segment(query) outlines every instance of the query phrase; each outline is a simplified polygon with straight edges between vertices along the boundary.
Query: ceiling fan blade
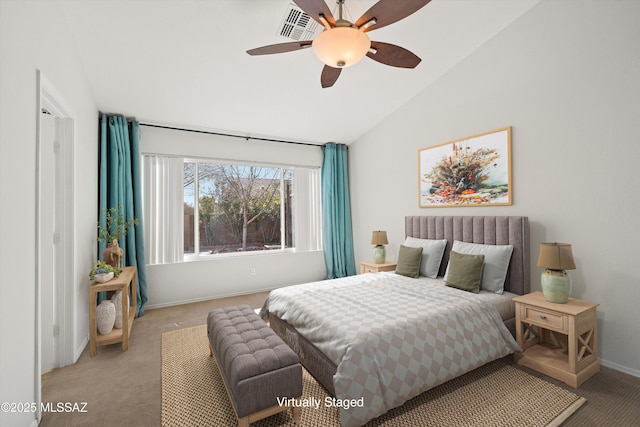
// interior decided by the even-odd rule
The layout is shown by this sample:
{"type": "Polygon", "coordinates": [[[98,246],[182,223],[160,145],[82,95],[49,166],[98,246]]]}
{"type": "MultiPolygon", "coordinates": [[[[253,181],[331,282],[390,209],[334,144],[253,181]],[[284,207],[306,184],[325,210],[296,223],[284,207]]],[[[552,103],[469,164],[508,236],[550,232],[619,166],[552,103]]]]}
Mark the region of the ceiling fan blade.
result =
{"type": "Polygon", "coordinates": [[[421,62],[421,58],[420,58],[408,50],[392,44],[381,42],[371,41],[371,49],[375,51],[375,54],[370,50],[367,54],[368,57],[383,64],[403,68],[414,68],[421,62]]]}
{"type": "Polygon", "coordinates": [[[292,42],[269,45],[249,50],[246,52],[250,55],[261,55],[283,53],[302,49],[306,48],[311,47],[313,41],[309,40],[303,40],[305,41],[292,42]]]}
{"type": "Polygon", "coordinates": [[[341,68],[336,68],[325,65],[322,71],[321,78],[321,82],[322,88],[325,88],[333,86],[340,74],[342,70],[341,68]]]}
{"type": "Polygon", "coordinates": [[[293,0],[296,5],[301,9],[308,15],[318,22],[319,24],[324,26],[324,23],[320,19],[320,15],[323,15],[326,20],[330,25],[331,27],[335,26],[335,20],[330,10],[324,0],[293,0]]]}
{"type": "Polygon", "coordinates": [[[355,24],[358,28],[375,18],[377,22],[363,30],[366,32],[381,28],[398,21],[412,14],[430,2],[430,0],[404,0],[400,1],[394,0],[380,0],[367,11],[357,20],[355,24]]]}

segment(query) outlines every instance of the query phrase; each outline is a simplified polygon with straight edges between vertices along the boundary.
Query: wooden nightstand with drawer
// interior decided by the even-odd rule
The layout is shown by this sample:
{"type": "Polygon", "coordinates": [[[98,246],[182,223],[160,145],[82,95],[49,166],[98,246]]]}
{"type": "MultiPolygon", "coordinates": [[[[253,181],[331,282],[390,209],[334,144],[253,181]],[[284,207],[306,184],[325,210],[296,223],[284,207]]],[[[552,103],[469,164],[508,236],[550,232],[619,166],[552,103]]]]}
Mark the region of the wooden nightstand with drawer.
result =
{"type": "Polygon", "coordinates": [[[597,356],[597,329],[596,308],[598,304],[571,298],[566,304],[551,303],[546,300],[542,292],[535,292],[514,298],[516,305],[516,339],[523,351],[515,353],[515,361],[519,364],[530,368],[564,382],[572,387],[577,387],[600,370],[600,365],[597,356]]]}
{"type": "Polygon", "coordinates": [[[393,262],[388,262],[377,264],[372,261],[370,262],[360,262],[360,274],[375,272],[392,271],[396,270],[397,263],[393,262]]]}

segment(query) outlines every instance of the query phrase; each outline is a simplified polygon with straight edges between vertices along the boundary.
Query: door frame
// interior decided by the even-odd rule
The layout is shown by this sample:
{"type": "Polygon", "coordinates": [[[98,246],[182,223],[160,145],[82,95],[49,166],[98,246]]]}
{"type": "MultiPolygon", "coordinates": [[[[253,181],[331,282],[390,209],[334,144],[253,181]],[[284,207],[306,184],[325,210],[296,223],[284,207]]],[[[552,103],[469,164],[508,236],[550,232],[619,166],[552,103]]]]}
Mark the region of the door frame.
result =
{"type": "Polygon", "coordinates": [[[41,236],[42,207],[40,182],[42,166],[42,162],[47,161],[41,142],[41,119],[43,108],[59,119],[60,127],[56,127],[56,133],[60,140],[56,158],[57,164],[61,171],[61,179],[56,188],[56,197],[61,199],[59,210],[58,233],[60,253],[56,267],[59,286],[55,289],[57,302],[55,323],[58,327],[56,359],[61,368],[74,363],[74,338],[75,330],[74,323],[76,310],[74,273],[76,269],[74,219],[74,131],[75,115],[60,94],[40,70],[36,70],[37,97],[36,108],[36,249],[35,335],[36,339],[35,348],[35,392],[37,407],[36,418],[40,423],[42,415],[40,409],[41,397],[41,368],[42,337],[41,324],[41,293],[43,280],[49,280],[49,278],[43,278],[41,272],[41,254],[43,244],[52,244],[53,236],[41,236]]]}

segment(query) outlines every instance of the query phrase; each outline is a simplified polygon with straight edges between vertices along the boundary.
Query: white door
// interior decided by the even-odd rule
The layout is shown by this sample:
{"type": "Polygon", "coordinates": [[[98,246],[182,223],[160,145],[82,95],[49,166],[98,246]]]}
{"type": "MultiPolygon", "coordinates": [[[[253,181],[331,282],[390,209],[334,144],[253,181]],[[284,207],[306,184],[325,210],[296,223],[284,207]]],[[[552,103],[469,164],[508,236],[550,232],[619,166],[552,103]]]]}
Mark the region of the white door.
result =
{"type": "Polygon", "coordinates": [[[74,116],[61,95],[38,69],[37,80],[40,95],[37,107],[38,120],[37,125],[38,138],[37,151],[37,217],[36,221],[37,235],[36,323],[36,361],[35,365],[36,421],[41,422],[41,374],[53,369],[74,363],[77,358],[73,347],[75,330],[74,319],[76,295],[73,276],[75,270],[74,235],[74,116]]]}
{"type": "Polygon", "coordinates": [[[40,296],[41,342],[41,374],[61,366],[58,357],[58,327],[56,323],[57,292],[57,273],[56,246],[59,241],[58,231],[56,225],[56,194],[58,175],[56,168],[57,163],[55,153],[57,119],[53,116],[43,112],[41,117],[40,148],[41,152],[39,185],[40,189],[40,229],[41,233],[40,258],[41,291],[40,296]]]}

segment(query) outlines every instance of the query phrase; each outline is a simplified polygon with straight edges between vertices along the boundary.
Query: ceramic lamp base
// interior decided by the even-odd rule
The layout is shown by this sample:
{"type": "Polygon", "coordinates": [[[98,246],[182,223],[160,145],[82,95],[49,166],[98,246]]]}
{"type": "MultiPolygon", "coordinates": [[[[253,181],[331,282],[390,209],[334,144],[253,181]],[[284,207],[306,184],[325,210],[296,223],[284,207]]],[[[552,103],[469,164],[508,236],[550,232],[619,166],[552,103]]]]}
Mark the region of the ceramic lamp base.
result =
{"type": "Polygon", "coordinates": [[[379,245],[374,247],[373,252],[374,263],[376,264],[380,264],[385,263],[386,254],[385,247],[381,245],[379,245]]]}
{"type": "Polygon", "coordinates": [[[572,284],[571,277],[563,270],[554,270],[546,269],[541,276],[541,285],[543,293],[547,301],[554,303],[567,303],[571,292],[572,284]]]}

